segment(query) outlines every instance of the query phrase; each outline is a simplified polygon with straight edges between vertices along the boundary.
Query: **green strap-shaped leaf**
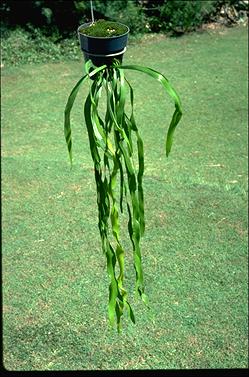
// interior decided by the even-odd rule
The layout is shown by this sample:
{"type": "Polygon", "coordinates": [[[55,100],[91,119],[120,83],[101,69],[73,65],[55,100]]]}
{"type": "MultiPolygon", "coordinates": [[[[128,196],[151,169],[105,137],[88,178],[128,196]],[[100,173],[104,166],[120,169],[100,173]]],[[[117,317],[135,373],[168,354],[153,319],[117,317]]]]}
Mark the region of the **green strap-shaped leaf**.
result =
{"type": "Polygon", "coordinates": [[[79,80],[73,89],[70,94],[65,108],[64,117],[64,133],[68,149],[70,161],[70,162],[72,166],[72,138],[71,133],[70,116],[71,110],[78,92],[81,85],[86,80],[88,76],[86,75],[79,80]]]}
{"type": "Polygon", "coordinates": [[[147,67],[136,65],[121,65],[116,67],[116,68],[121,69],[129,69],[143,72],[154,78],[160,82],[163,86],[167,92],[175,102],[175,111],[174,113],[168,129],[166,141],[166,156],[168,156],[171,150],[172,145],[173,141],[173,137],[175,129],[181,118],[182,114],[182,109],[180,99],[178,95],[171,85],[166,77],[157,71],[147,67]]]}
{"type": "MultiPolygon", "coordinates": [[[[147,297],[144,292],[144,288],[143,275],[142,267],[141,254],[139,242],[140,238],[139,233],[139,224],[137,220],[134,215],[134,211],[132,211],[127,196],[127,189],[125,185],[125,192],[128,214],[129,215],[128,228],[129,235],[133,246],[134,258],[134,266],[136,274],[136,285],[135,290],[141,297],[144,302],[147,303],[147,297]]],[[[134,206],[133,202],[132,204],[132,208],[134,206]]]]}
{"type": "MultiPolygon", "coordinates": [[[[124,304],[125,305],[131,320],[135,323],[135,317],[127,298],[127,293],[123,286],[124,274],[124,250],[120,242],[119,233],[119,229],[118,208],[116,204],[116,196],[115,192],[117,171],[120,170],[120,182],[121,186],[120,191],[121,199],[120,197],[121,203],[120,207],[122,208],[123,190],[124,182],[123,167],[122,169],[120,143],[123,138],[121,133],[115,126],[114,133],[115,144],[116,150],[114,160],[114,164],[110,179],[110,189],[109,193],[113,203],[111,219],[113,234],[117,243],[116,252],[116,256],[119,266],[120,273],[117,279],[121,297],[119,297],[117,301],[116,312],[118,328],[120,330],[120,319],[123,313],[124,304]]],[[[108,124],[110,124],[109,133],[111,130],[113,125],[114,127],[116,122],[122,127],[122,119],[124,116],[124,108],[120,113],[120,119],[117,119],[117,107],[120,102],[120,93],[118,89],[118,82],[116,72],[112,72],[108,78],[110,86],[106,89],[111,91],[106,95],[110,94],[109,101],[109,106],[107,106],[107,113],[105,119],[108,124]],[[113,97],[113,101],[110,100],[111,94],[113,97]]]]}
{"type": "Polygon", "coordinates": [[[95,178],[97,190],[97,200],[99,212],[99,227],[102,243],[103,252],[105,253],[107,261],[107,269],[110,280],[109,291],[109,295],[108,312],[110,324],[114,325],[116,315],[117,319],[118,331],[120,328],[120,319],[122,314],[121,311],[122,306],[118,306],[117,300],[120,295],[118,287],[118,282],[115,276],[116,255],[108,239],[108,221],[110,213],[110,203],[108,193],[108,183],[106,178],[102,179],[101,160],[98,150],[98,145],[96,141],[92,119],[92,103],[91,94],[89,94],[86,100],[84,108],[85,118],[89,138],[91,153],[95,168],[95,178]]]}
{"type": "Polygon", "coordinates": [[[129,150],[131,150],[130,142],[123,128],[122,129],[122,124],[119,124],[116,113],[117,111],[118,105],[115,96],[115,92],[117,84],[117,79],[114,77],[110,78],[110,76],[108,73],[107,77],[106,85],[107,101],[107,106],[110,117],[117,131],[120,132],[121,136],[125,139],[128,146],[129,150]]]}
{"type": "Polygon", "coordinates": [[[115,275],[115,270],[116,258],[115,253],[112,247],[108,241],[107,251],[106,249],[107,265],[107,269],[110,280],[109,293],[109,304],[108,308],[109,318],[111,325],[114,325],[116,308],[116,303],[118,295],[118,284],[115,275]]]}
{"type": "Polygon", "coordinates": [[[139,243],[140,239],[140,210],[136,192],[137,185],[136,182],[135,170],[131,158],[125,148],[124,141],[120,141],[119,144],[124,158],[128,180],[128,185],[130,193],[132,206],[132,213],[128,205],[129,217],[129,227],[130,225],[129,231],[130,237],[132,241],[134,254],[134,265],[136,273],[136,290],[141,296],[144,291],[143,277],[142,268],[141,255],[139,243]]]}
{"type": "Polygon", "coordinates": [[[145,234],[144,233],[145,228],[144,211],[144,201],[143,188],[143,184],[142,179],[143,181],[144,167],[144,151],[142,138],[141,138],[135,121],[134,112],[134,96],[133,89],[128,80],[126,78],[126,81],[129,86],[130,91],[131,113],[130,120],[126,115],[126,119],[131,125],[131,129],[136,132],[137,142],[138,160],[139,164],[139,168],[137,176],[138,186],[138,196],[140,211],[140,219],[141,235],[145,234]]]}
{"type": "Polygon", "coordinates": [[[103,73],[99,78],[98,80],[95,80],[90,90],[91,106],[91,114],[93,129],[98,146],[100,146],[104,152],[106,154],[111,158],[115,157],[114,156],[114,149],[113,147],[110,139],[106,133],[104,128],[103,126],[103,122],[100,117],[98,113],[98,102],[100,97],[100,93],[102,88],[103,82],[103,73]]]}
{"type": "MultiPolygon", "coordinates": [[[[117,144],[123,156],[127,174],[129,191],[130,193],[132,212],[127,201],[129,216],[129,222],[128,224],[130,237],[132,242],[134,255],[134,265],[136,273],[136,290],[141,296],[144,295],[144,288],[142,267],[140,247],[139,243],[141,234],[140,219],[140,207],[137,193],[138,183],[137,183],[134,165],[132,159],[132,155],[130,146],[131,144],[131,136],[129,132],[126,135],[129,141],[128,145],[126,138],[122,138],[122,134],[116,133],[117,144]]],[[[124,109],[125,105],[125,90],[124,85],[125,81],[123,73],[117,70],[120,76],[116,78],[113,74],[113,77],[118,81],[113,87],[120,89],[115,94],[115,100],[112,104],[113,108],[113,115],[117,117],[117,122],[119,122],[124,129],[126,121],[126,117],[124,109]]],[[[126,201],[128,198],[126,193],[126,195],[126,201]]],[[[140,146],[140,152],[141,150],[141,144],[140,146]]]]}
{"type": "Polygon", "coordinates": [[[99,167],[100,163],[100,155],[99,155],[97,146],[95,141],[95,137],[94,135],[92,122],[91,115],[91,98],[89,93],[85,102],[84,109],[85,120],[87,128],[90,146],[90,149],[93,161],[94,161],[95,166],[99,167]]]}
{"type": "MultiPolygon", "coordinates": [[[[93,76],[97,73],[102,71],[106,68],[106,64],[102,66],[97,68],[92,71],[91,73],[88,73],[81,78],[77,83],[71,92],[68,98],[64,113],[64,133],[68,149],[70,161],[70,162],[72,166],[72,136],[70,120],[70,114],[76,97],[80,87],[86,80],[88,77],[92,77],[93,76]]],[[[89,63],[85,65],[87,73],[88,72],[89,72],[88,67],[89,63]]]]}

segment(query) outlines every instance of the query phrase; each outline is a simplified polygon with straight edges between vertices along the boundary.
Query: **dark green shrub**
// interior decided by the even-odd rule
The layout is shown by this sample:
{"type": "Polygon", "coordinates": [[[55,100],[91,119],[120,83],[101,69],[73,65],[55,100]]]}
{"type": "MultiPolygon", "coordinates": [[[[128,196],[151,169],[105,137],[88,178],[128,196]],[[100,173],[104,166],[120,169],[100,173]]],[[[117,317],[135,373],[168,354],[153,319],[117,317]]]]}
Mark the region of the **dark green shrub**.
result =
{"type": "Polygon", "coordinates": [[[113,2],[108,2],[107,5],[105,16],[113,20],[119,21],[129,26],[131,34],[134,34],[148,31],[146,30],[146,17],[142,10],[142,7],[137,4],[137,2],[129,0],[117,0],[113,2]]]}
{"type": "Polygon", "coordinates": [[[77,38],[65,39],[58,43],[54,43],[53,38],[45,37],[39,29],[33,29],[32,33],[19,28],[12,30],[8,30],[1,39],[1,57],[3,65],[15,65],[31,63],[36,63],[52,61],[57,61],[64,58],[65,59],[76,60],[80,59],[80,52],[77,38]]]}
{"type": "Polygon", "coordinates": [[[145,10],[151,31],[155,32],[164,31],[164,32],[183,33],[194,30],[201,25],[210,13],[214,9],[213,5],[214,1],[205,1],[195,0],[191,1],[173,0],[163,0],[159,2],[152,0],[147,3],[147,7],[145,10]],[[150,8],[147,8],[149,4],[150,8]]]}

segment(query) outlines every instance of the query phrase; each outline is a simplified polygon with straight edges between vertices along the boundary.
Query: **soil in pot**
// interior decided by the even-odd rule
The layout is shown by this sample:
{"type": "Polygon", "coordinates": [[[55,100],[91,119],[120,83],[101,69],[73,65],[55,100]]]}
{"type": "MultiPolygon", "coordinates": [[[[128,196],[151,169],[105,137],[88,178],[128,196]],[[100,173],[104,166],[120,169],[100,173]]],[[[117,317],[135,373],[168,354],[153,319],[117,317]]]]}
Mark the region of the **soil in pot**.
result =
{"type": "Polygon", "coordinates": [[[124,34],[127,33],[128,29],[125,25],[111,21],[108,21],[100,19],[85,28],[83,28],[79,29],[79,32],[85,35],[96,37],[107,38],[119,36],[124,34]]]}

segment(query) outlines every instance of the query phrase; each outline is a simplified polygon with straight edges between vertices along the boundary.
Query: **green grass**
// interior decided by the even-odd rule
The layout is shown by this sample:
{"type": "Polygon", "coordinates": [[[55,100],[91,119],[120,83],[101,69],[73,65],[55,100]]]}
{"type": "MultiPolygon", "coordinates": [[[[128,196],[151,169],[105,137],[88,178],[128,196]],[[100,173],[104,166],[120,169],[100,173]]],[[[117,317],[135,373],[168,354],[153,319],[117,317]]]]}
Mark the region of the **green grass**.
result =
{"type": "Polygon", "coordinates": [[[247,28],[238,27],[210,33],[194,34],[177,39],[155,38],[136,45],[130,45],[124,57],[124,63],[147,65],[165,74],[181,96],[184,114],[176,132],[175,140],[170,157],[166,160],[164,149],[165,131],[174,107],[157,82],[142,74],[128,71],[127,75],[135,88],[135,103],[136,117],[145,145],[145,175],[144,179],[146,230],[142,243],[145,283],[150,302],[150,310],[134,298],[132,292],[134,277],[132,259],[129,254],[126,279],[137,321],[135,326],[125,317],[121,336],[109,330],[107,318],[108,280],[98,232],[95,186],[92,164],[82,112],[87,86],[81,90],[73,111],[74,151],[74,166],[71,172],[63,132],[63,113],[68,94],[82,73],[83,63],[67,62],[4,68],[2,72],[2,172],[3,328],[4,364],[8,370],[51,370],[247,368],[247,133],[247,28]]]}

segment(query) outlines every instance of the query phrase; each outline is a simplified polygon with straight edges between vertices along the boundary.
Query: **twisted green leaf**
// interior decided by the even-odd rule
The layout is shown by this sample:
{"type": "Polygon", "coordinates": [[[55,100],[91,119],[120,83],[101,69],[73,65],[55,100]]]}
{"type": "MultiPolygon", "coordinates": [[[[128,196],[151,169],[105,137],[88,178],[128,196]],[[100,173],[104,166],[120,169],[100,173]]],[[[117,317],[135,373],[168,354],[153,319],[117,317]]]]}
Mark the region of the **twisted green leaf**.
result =
{"type": "Polygon", "coordinates": [[[72,166],[72,136],[70,120],[70,113],[79,90],[81,85],[85,82],[88,77],[92,77],[93,76],[99,72],[104,70],[106,67],[106,65],[104,65],[95,69],[90,73],[89,72],[89,64],[88,61],[85,65],[85,69],[88,73],[81,78],[77,83],[71,92],[67,101],[67,102],[64,113],[64,133],[68,149],[70,161],[70,162],[72,166]]]}
{"type": "Polygon", "coordinates": [[[180,120],[182,116],[182,111],[180,99],[178,95],[171,85],[166,77],[157,71],[150,68],[137,65],[127,65],[125,66],[116,66],[116,68],[123,69],[129,69],[143,72],[154,78],[160,82],[163,86],[172,99],[174,100],[175,104],[175,111],[172,118],[167,134],[166,141],[166,156],[168,156],[171,150],[172,145],[173,141],[173,137],[175,129],[180,120]]]}

